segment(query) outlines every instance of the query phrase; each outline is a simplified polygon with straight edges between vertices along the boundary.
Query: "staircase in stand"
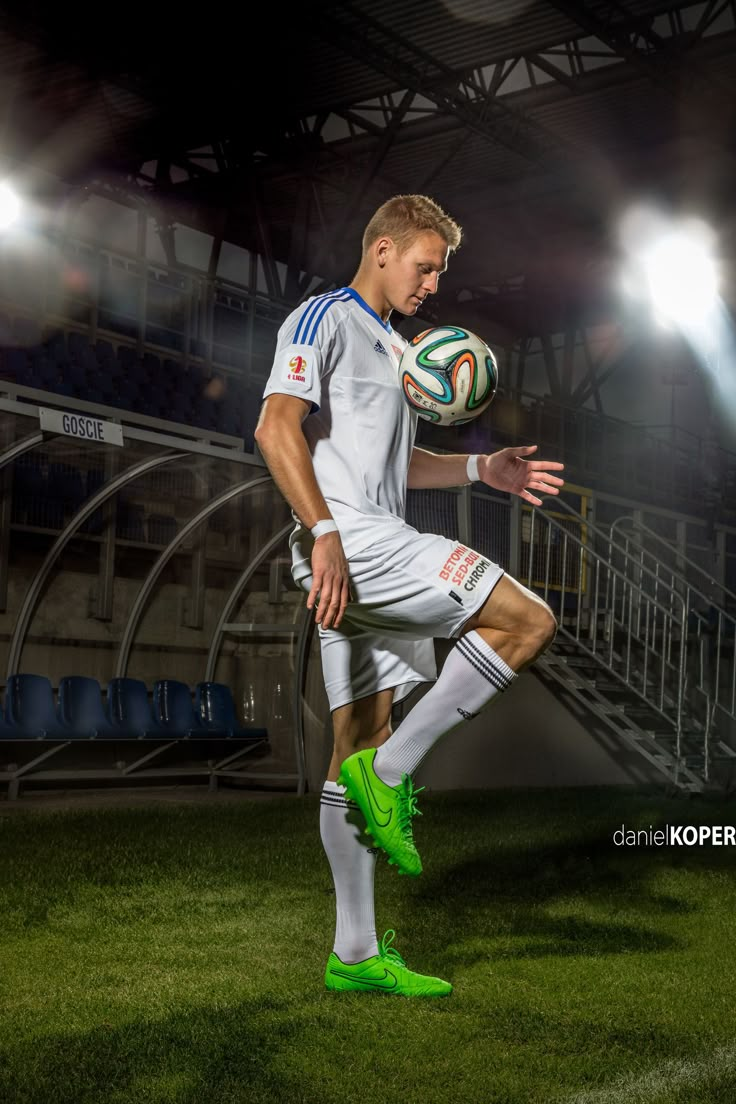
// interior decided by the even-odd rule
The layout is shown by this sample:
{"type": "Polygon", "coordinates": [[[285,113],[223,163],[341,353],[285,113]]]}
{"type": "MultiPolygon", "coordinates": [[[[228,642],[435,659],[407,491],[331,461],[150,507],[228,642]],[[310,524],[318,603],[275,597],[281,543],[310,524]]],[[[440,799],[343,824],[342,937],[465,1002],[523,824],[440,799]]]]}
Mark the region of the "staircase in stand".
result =
{"type": "Polygon", "coordinates": [[[734,618],[725,609],[713,605],[713,587],[708,588],[707,611],[703,604],[704,592],[682,576],[649,561],[630,533],[625,542],[614,539],[561,502],[568,516],[560,519],[535,510],[522,540],[522,581],[546,599],[557,615],[560,627],[553,645],[533,666],[545,680],[562,688],[627,746],[641,755],[678,790],[692,793],[729,784],[736,775],[736,668],[734,664],[734,618]]]}

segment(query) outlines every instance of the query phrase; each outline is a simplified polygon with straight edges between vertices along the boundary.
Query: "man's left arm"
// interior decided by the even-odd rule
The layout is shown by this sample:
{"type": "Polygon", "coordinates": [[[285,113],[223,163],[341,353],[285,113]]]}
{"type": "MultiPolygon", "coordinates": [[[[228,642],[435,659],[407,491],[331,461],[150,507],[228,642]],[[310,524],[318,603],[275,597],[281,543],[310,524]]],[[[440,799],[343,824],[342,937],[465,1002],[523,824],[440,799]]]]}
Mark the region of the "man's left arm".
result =
{"type": "MultiPolygon", "coordinates": [[[[500,449],[494,453],[476,456],[479,480],[496,489],[515,494],[533,505],[541,505],[543,501],[532,492],[557,495],[564,484],[564,480],[550,473],[564,470],[563,463],[540,460],[530,460],[526,458],[537,449],[536,445],[500,449]]],[[[414,446],[408,471],[407,487],[411,489],[437,489],[469,484],[475,480],[468,476],[468,454],[437,454],[414,446]]]]}

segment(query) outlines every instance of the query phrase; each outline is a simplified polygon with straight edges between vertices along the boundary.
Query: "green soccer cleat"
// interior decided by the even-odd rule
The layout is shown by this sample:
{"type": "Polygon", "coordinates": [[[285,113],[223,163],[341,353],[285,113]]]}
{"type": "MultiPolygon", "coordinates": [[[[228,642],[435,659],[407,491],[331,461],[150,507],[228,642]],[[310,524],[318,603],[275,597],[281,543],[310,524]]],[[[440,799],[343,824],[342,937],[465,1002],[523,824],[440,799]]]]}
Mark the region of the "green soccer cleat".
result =
{"type": "Polygon", "coordinates": [[[382,781],[373,768],[377,748],[367,748],[346,758],[342,764],[338,783],[345,787],[347,797],[358,805],[365,818],[367,831],[373,838],[375,843],[387,853],[390,863],[397,865],[399,872],[417,877],[422,871],[422,863],[413,841],[411,821],[412,816],[421,814],[416,804],[416,796],[424,787],[415,791],[410,776],[404,773],[400,786],[392,787],[382,781]]]}
{"type": "Polygon", "coordinates": [[[396,932],[391,928],[384,935],[379,945],[379,953],[355,964],[345,964],[333,951],[329,957],[325,973],[325,984],[328,989],[334,991],[378,992],[413,997],[433,997],[450,995],[453,985],[438,978],[419,974],[409,970],[402,956],[391,946],[396,932]]]}

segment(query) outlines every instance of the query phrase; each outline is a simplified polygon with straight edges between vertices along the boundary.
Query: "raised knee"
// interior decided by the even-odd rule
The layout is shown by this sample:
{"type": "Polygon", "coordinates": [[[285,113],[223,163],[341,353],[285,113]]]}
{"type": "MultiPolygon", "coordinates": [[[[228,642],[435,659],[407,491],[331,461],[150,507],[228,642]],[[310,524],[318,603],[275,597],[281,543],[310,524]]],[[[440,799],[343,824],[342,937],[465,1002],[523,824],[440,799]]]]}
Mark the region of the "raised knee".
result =
{"type": "Polygon", "coordinates": [[[534,634],[538,644],[540,652],[546,650],[553,641],[556,635],[558,627],[558,622],[552,610],[547,604],[542,602],[535,614],[534,634]]]}

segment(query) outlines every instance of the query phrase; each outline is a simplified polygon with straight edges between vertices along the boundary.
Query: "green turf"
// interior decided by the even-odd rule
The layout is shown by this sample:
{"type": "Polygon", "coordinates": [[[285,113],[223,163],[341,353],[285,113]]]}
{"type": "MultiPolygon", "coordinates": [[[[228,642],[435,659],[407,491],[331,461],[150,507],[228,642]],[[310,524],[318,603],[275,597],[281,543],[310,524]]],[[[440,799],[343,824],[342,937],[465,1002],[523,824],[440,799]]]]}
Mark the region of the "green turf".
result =
{"type": "Polygon", "coordinates": [[[318,832],[318,797],[205,805],[185,804],[104,810],[6,811],[0,818],[0,986],[0,1100],[5,1104],[189,1104],[287,1101],[294,1104],[478,1102],[484,1104],[732,1104],[736,1099],[736,848],[616,848],[611,837],[619,826],[736,823],[736,806],[729,800],[668,798],[656,794],[579,789],[422,795],[414,834],[426,868],[419,879],[402,878],[382,860],[377,871],[377,934],[396,927],[396,946],[411,967],[452,980],[456,990],[448,999],[418,1002],[389,996],[327,993],[322,977],[334,930],[334,895],[318,832]]]}

